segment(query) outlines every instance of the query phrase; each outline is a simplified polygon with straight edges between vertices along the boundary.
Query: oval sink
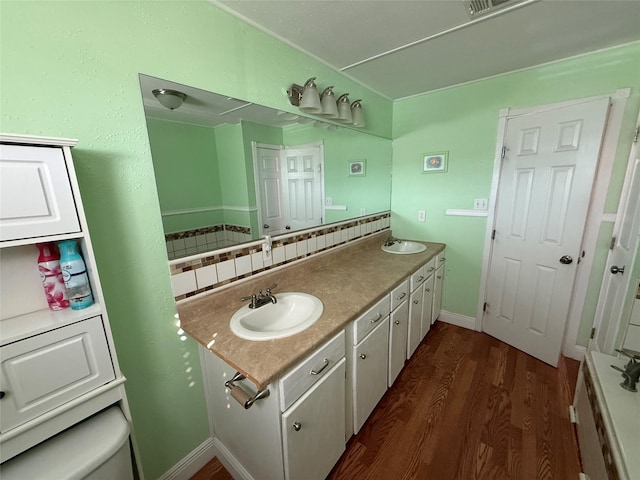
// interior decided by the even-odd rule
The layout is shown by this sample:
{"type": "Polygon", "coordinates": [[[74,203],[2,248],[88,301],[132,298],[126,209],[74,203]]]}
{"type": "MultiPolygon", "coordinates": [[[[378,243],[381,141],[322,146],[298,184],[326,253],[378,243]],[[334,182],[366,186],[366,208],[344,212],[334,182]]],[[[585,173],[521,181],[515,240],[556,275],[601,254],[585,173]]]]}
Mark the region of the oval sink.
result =
{"type": "Polygon", "coordinates": [[[246,305],[237,311],[231,318],[230,327],[233,333],[242,338],[250,340],[268,340],[282,338],[298,333],[312,325],[319,319],[323,311],[323,305],[320,299],[312,295],[296,292],[274,294],[278,303],[269,304],[253,309],[246,305]]]}
{"type": "Polygon", "coordinates": [[[408,241],[396,241],[391,246],[382,245],[382,250],[388,253],[399,254],[410,254],[419,253],[424,251],[428,248],[424,244],[416,242],[408,241]]]}

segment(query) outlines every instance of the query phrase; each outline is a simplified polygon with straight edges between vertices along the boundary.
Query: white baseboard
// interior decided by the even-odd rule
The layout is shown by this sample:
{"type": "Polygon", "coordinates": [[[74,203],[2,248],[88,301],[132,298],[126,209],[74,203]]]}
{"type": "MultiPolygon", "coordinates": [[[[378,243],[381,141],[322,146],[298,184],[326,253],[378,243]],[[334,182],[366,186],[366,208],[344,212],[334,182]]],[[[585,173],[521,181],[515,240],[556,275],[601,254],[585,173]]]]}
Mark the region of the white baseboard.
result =
{"type": "Polygon", "coordinates": [[[209,437],[201,444],[188,454],[169,470],[162,475],[158,480],[187,480],[200,470],[205,465],[211,460],[218,455],[218,449],[214,438],[209,437]]]}
{"type": "Polygon", "coordinates": [[[215,438],[214,440],[218,454],[218,459],[229,473],[235,480],[254,480],[252,476],[249,473],[219,439],[215,438]]]}
{"type": "Polygon", "coordinates": [[[574,345],[573,347],[562,350],[562,354],[566,357],[574,359],[580,361],[584,360],[586,354],[587,348],[583,346],[579,345],[574,345]]]}
{"type": "Polygon", "coordinates": [[[475,322],[475,318],[459,314],[446,311],[442,310],[437,320],[440,321],[473,330],[476,328],[475,322]]]}

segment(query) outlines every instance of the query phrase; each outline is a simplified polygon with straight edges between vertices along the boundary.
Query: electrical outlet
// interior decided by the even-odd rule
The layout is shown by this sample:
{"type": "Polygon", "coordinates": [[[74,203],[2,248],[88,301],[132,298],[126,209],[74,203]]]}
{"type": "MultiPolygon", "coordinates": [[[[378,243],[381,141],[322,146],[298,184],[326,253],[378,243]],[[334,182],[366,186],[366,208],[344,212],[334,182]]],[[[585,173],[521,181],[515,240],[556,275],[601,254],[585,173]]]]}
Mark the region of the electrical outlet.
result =
{"type": "Polygon", "coordinates": [[[488,208],[488,199],[484,198],[478,198],[474,199],[474,209],[477,210],[487,210],[488,208]]]}
{"type": "Polygon", "coordinates": [[[361,208],[360,211],[360,216],[365,216],[366,214],[366,210],[365,208],[361,208]]]}
{"type": "Polygon", "coordinates": [[[333,204],[332,197],[327,196],[325,199],[325,205],[330,206],[333,204]]]}
{"type": "Polygon", "coordinates": [[[417,220],[419,222],[425,222],[426,218],[426,214],[425,210],[420,210],[418,211],[417,220]]]}

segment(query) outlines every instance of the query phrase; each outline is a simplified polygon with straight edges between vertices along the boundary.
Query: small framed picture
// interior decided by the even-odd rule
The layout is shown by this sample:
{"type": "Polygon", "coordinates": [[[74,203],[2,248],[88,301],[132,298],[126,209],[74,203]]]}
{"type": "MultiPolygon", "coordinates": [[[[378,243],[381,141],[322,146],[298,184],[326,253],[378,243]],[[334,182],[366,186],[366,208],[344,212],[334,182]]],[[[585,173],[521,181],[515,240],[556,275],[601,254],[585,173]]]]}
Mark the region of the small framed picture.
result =
{"type": "Polygon", "coordinates": [[[349,164],[349,176],[365,176],[365,172],[366,162],[365,160],[359,160],[355,161],[350,161],[349,164]]]}
{"type": "Polygon", "coordinates": [[[446,172],[448,164],[448,152],[436,152],[432,153],[424,154],[423,159],[423,173],[429,173],[446,172]]]}

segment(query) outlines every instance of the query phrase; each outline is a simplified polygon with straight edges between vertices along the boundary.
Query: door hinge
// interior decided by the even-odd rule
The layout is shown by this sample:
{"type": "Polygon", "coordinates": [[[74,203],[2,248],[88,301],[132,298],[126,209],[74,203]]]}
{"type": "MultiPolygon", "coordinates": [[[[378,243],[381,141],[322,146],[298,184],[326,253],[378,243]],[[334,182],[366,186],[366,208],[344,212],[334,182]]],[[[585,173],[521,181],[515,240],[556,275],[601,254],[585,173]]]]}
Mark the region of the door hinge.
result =
{"type": "Polygon", "coordinates": [[[506,154],[506,146],[503,146],[501,152],[501,160],[503,160],[505,158],[506,154]]]}
{"type": "Polygon", "coordinates": [[[635,130],[633,139],[633,143],[637,143],[640,133],[640,127],[637,127],[635,130]]]}
{"type": "Polygon", "coordinates": [[[610,250],[614,250],[616,244],[617,238],[616,236],[613,236],[610,243],[609,248],[610,250]]]}
{"type": "Polygon", "coordinates": [[[494,240],[496,235],[496,231],[494,228],[491,235],[491,239],[494,240]]]}
{"type": "Polygon", "coordinates": [[[597,328],[592,328],[590,336],[590,339],[593,339],[595,337],[596,329],[597,328]]]}
{"type": "Polygon", "coordinates": [[[488,307],[488,303],[486,302],[484,302],[483,308],[483,312],[486,312],[488,307]]]}

